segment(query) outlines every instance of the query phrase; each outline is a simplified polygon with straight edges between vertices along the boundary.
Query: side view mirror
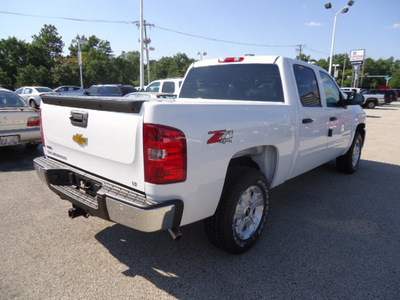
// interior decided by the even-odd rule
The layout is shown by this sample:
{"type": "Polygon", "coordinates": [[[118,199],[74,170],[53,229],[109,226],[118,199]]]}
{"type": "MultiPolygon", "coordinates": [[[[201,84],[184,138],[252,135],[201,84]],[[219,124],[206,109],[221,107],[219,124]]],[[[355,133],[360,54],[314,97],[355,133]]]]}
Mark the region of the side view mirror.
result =
{"type": "Polygon", "coordinates": [[[344,106],[353,105],[359,105],[363,104],[364,100],[364,96],[355,92],[346,92],[345,95],[345,99],[343,100],[343,104],[344,106]]]}
{"type": "Polygon", "coordinates": [[[89,95],[87,91],[86,90],[84,91],[83,92],[84,95],[89,95]]]}

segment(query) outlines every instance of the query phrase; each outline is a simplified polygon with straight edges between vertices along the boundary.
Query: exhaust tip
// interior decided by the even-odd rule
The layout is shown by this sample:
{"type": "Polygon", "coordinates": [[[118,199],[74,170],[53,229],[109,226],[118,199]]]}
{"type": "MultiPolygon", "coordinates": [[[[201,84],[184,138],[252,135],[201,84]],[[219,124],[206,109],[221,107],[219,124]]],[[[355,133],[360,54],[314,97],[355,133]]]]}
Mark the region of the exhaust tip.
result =
{"type": "Polygon", "coordinates": [[[180,240],[182,237],[183,236],[179,228],[170,228],[172,229],[168,229],[168,231],[170,234],[173,240],[176,241],[180,240]]]}

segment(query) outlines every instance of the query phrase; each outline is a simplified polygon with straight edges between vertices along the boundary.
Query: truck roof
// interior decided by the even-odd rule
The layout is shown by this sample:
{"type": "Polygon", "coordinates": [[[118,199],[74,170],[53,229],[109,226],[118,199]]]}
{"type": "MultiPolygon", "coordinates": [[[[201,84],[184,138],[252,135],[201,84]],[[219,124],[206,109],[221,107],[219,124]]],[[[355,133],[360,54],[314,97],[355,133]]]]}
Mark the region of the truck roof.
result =
{"type": "Polygon", "coordinates": [[[217,65],[223,63],[255,63],[274,63],[281,56],[239,56],[237,57],[227,57],[211,59],[203,60],[193,63],[193,66],[198,67],[204,66],[217,65]],[[236,61],[233,59],[237,59],[236,61]]]}
{"type": "MultiPolygon", "coordinates": [[[[191,67],[199,67],[216,65],[227,64],[234,64],[243,63],[247,64],[251,63],[255,64],[259,63],[272,64],[276,63],[281,60],[285,61],[289,61],[296,62],[303,64],[307,64],[307,62],[301,61],[294,59],[282,56],[241,56],[237,57],[227,57],[197,61],[192,64],[191,67]]],[[[308,64],[311,67],[320,70],[327,71],[322,68],[316,65],[308,64]]]]}

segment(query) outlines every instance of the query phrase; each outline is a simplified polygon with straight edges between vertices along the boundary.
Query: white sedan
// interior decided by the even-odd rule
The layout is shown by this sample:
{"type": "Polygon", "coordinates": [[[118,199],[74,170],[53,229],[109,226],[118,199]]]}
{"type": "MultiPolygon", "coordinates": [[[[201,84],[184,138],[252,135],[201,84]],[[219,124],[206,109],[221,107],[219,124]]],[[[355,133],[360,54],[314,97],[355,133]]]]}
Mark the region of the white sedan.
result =
{"type": "Polygon", "coordinates": [[[34,108],[38,109],[40,105],[41,101],[41,97],[48,94],[52,95],[53,94],[58,94],[54,92],[53,91],[53,90],[47,87],[28,86],[26,87],[22,87],[18,89],[17,89],[15,93],[19,95],[22,99],[24,99],[27,104],[34,108]]]}
{"type": "Polygon", "coordinates": [[[25,144],[31,147],[37,147],[41,142],[41,133],[39,117],[39,112],[27,105],[19,96],[8,90],[0,88],[0,147],[21,144],[25,144]]]}

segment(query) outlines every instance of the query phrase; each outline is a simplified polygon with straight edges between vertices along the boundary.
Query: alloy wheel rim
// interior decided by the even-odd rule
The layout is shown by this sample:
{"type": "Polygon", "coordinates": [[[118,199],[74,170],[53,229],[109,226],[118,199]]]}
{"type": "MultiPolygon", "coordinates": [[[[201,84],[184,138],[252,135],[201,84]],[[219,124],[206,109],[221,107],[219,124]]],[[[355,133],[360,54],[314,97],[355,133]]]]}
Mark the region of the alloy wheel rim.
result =
{"type": "Polygon", "coordinates": [[[250,238],[258,228],[261,222],[264,209],[264,199],[262,191],[258,186],[252,185],[242,193],[237,205],[236,208],[233,220],[233,226],[237,237],[243,240],[250,238]]]}
{"type": "Polygon", "coordinates": [[[358,138],[355,143],[352,158],[352,165],[354,168],[356,167],[358,163],[360,158],[361,148],[361,144],[359,140],[358,138]]]}

